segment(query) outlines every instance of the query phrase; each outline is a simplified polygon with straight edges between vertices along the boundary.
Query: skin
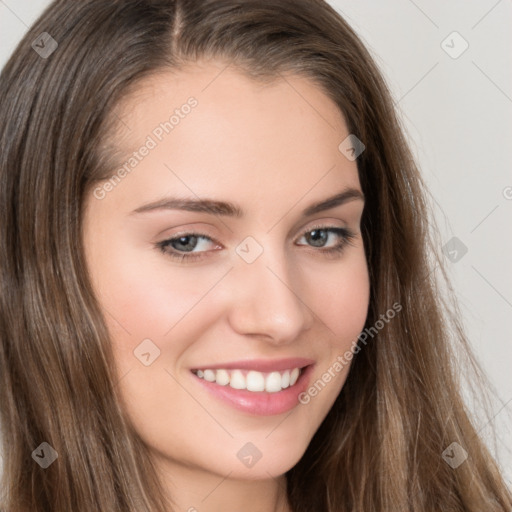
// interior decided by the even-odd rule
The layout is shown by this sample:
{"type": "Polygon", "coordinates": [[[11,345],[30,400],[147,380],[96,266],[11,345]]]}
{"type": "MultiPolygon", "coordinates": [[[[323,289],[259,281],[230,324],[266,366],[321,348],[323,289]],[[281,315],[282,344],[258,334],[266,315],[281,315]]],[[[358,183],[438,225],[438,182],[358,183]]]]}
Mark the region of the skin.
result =
{"type": "Polygon", "coordinates": [[[199,104],[118,184],[100,200],[92,193],[86,198],[83,235],[88,268],[110,332],[119,378],[118,387],[127,416],[150,449],[165,486],[180,510],[259,512],[289,510],[285,497],[285,473],[298,462],[344,384],[349,368],[348,364],[306,405],[298,404],[291,412],[263,417],[240,411],[206,394],[189,370],[197,366],[237,360],[304,357],[316,360],[312,384],[351,346],[364,326],[369,298],[369,280],[360,226],[364,202],[361,198],[307,217],[300,217],[306,207],[349,188],[361,190],[355,162],[347,160],[337,147],[349,134],[344,119],[334,103],[308,79],[292,75],[261,85],[221,61],[202,61],[176,72],[167,71],[146,79],[119,107],[120,128],[110,142],[126,160],[170,113],[194,96],[199,104]],[[165,209],[133,214],[138,207],[169,196],[210,198],[234,202],[246,212],[242,218],[221,217],[208,213],[165,209]],[[170,258],[154,244],[198,230],[214,241],[200,238],[194,251],[203,257],[190,263],[170,258]],[[324,247],[312,245],[310,232],[318,225],[350,229],[354,236],[339,254],[321,252],[344,241],[342,236],[330,233],[324,247]],[[263,253],[250,265],[236,253],[236,247],[249,235],[261,245],[263,253]],[[133,354],[143,339],[150,339],[161,350],[159,358],[146,367],[133,354]],[[237,452],[250,441],[263,455],[250,469],[237,458],[237,452]]]}

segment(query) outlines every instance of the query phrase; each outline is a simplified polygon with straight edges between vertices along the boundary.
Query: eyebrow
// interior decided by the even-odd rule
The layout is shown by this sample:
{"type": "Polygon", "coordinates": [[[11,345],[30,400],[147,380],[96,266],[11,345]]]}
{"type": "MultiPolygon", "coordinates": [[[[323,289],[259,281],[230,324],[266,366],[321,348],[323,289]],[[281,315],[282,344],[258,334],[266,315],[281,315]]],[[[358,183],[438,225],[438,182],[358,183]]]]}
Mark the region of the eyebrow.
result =
{"type": "MultiPolygon", "coordinates": [[[[193,212],[198,212],[228,217],[241,218],[244,216],[244,211],[237,204],[227,201],[220,201],[206,198],[198,199],[167,197],[141,206],[131,213],[137,214],[161,210],[181,210],[193,212]]],[[[334,208],[354,200],[360,200],[364,201],[364,196],[361,191],[353,188],[348,188],[335,195],[310,205],[303,211],[302,216],[305,217],[334,208]]]]}

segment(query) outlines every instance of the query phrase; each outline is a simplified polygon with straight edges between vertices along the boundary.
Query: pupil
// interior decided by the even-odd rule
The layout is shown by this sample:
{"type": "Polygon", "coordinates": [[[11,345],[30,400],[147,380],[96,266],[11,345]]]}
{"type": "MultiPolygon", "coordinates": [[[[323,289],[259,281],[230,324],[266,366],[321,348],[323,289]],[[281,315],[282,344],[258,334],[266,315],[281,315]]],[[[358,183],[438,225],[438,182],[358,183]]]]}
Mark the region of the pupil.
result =
{"type": "Polygon", "coordinates": [[[173,245],[175,249],[183,249],[188,252],[192,251],[195,247],[195,243],[192,243],[193,247],[186,247],[187,246],[187,240],[189,243],[192,239],[193,242],[197,242],[197,237],[193,236],[185,236],[178,238],[174,243],[173,241],[173,245]],[[184,248],[182,247],[176,247],[176,245],[180,245],[185,246],[184,248]]]}
{"type": "Polygon", "coordinates": [[[324,245],[324,244],[326,240],[326,234],[325,230],[314,230],[310,232],[310,239],[312,239],[313,243],[313,245],[317,246],[321,247],[320,246],[324,245]]]}

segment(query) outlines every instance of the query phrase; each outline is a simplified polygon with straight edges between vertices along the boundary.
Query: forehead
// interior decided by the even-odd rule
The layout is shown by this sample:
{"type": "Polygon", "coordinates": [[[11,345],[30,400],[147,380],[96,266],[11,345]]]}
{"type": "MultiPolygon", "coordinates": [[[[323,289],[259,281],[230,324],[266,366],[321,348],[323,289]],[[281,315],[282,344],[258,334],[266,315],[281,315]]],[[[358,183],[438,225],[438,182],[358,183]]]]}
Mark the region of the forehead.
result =
{"type": "Polygon", "coordinates": [[[232,66],[220,61],[202,61],[179,70],[166,70],[147,78],[120,103],[115,114],[119,120],[118,128],[110,140],[118,155],[118,166],[125,164],[144,146],[150,146],[144,157],[138,160],[126,180],[136,194],[179,188],[188,194],[207,195],[219,187],[250,199],[268,199],[270,190],[285,190],[293,197],[299,197],[319,184],[323,190],[331,192],[335,185],[358,187],[357,166],[342,155],[337,146],[349,135],[343,115],[333,101],[311,80],[295,75],[280,75],[273,80],[262,82],[254,80],[232,66]]]}

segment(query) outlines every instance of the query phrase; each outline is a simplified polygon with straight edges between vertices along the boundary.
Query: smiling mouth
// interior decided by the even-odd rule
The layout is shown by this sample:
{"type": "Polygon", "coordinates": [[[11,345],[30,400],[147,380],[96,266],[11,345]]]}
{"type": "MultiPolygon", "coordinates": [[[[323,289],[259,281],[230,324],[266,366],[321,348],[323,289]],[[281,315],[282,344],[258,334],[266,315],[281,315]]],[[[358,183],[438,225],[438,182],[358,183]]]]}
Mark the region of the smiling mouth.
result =
{"type": "Polygon", "coordinates": [[[252,370],[236,369],[198,369],[192,371],[197,377],[206,381],[237,390],[246,390],[252,392],[259,392],[276,393],[288,388],[293,387],[306,367],[294,367],[283,371],[261,372],[252,370]]]}

